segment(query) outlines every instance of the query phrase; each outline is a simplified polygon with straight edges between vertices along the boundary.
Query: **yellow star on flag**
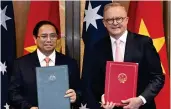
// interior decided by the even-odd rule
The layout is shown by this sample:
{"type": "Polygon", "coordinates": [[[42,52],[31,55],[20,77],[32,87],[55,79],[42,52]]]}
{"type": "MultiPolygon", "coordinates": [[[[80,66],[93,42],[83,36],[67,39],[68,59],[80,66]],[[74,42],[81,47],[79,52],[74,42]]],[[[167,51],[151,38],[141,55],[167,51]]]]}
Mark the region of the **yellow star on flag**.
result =
{"type": "MultiPolygon", "coordinates": [[[[158,53],[163,46],[165,42],[165,40],[164,36],[163,36],[159,38],[151,39],[153,40],[153,44],[155,47],[158,53]]],[[[139,34],[146,35],[144,36],[149,36],[150,37],[148,30],[143,20],[144,19],[141,19],[139,31],[139,34]]],[[[162,63],[161,61],[161,65],[162,67],[163,73],[166,73],[162,63]]]]}

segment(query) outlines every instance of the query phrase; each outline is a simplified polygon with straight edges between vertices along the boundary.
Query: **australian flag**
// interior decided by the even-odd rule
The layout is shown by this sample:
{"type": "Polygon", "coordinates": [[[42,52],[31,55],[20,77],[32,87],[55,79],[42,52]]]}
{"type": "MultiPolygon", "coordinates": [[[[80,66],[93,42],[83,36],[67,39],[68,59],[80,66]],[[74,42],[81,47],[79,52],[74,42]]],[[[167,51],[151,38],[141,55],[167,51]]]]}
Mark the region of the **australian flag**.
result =
{"type": "Polygon", "coordinates": [[[86,47],[90,47],[99,40],[107,35],[108,33],[103,24],[103,14],[104,6],[109,3],[113,1],[109,1],[105,0],[107,1],[86,1],[85,11],[83,27],[83,36],[82,36],[84,43],[86,47]]]}
{"type": "Polygon", "coordinates": [[[1,44],[0,55],[0,64],[1,82],[1,109],[9,109],[10,105],[9,106],[8,93],[8,87],[9,81],[8,81],[12,71],[11,72],[13,61],[16,57],[16,46],[15,41],[16,43],[15,34],[15,26],[14,21],[13,6],[12,1],[1,1],[1,8],[0,12],[1,16],[0,22],[1,26],[1,36],[0,40],[1,44]]]}
{"type": "MultiPolygon", "coordinates": [[[[90,65],[91,61],[91,51],[95,43],[99,41],[102,38],[108,35],[108,33],[106,29],[103,24],[103,16],[104,6],[107,4],[113,2],[110,0],[111,1],[104,0],[106,1],[86,1],[85,12],[84,17],[83,30],[82,35],[83,41],[85,45],[84,54],[82,76],[83,80],[83,84],[86,84],[87,81],[90,81],[88,80],[89,78],[86,70],[87,68],[87,66],[92,66],[90,65]]],[[[83,92],[83,103],[88,105],[86,106],[91,109],[95,109],[97,104],[95,102],[94,104],[94,99],[90,96],[89,96],[91,92],[89,94],[89,91],[85,91],[87,92],[83,92]]],[[[83,85],[83,91],[87,89],[84,89],[85,86],[83,85]]]]}

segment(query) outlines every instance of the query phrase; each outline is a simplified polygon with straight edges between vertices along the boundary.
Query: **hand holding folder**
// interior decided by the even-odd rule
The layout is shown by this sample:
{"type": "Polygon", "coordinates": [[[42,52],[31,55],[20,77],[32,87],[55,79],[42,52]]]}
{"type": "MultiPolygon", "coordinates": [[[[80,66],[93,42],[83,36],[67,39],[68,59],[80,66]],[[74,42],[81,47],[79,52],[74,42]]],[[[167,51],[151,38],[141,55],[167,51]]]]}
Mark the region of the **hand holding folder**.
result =
{"type": "Polygon", "coordinates": [[[64,96],[69,88],[69,83],[68,66],[66,65],[61,65],[59,66],[40,67],[37,67],[36,70],[36,74],[38,99],[38,108],[41,109],[70,109],[70,101],[68,97],[65,98],[64,96]]]}
{"type": "Polygon", "coordinates": [[[125,100],[131,98],[136,97],[137,85],[138,68],[138,64],[137,63],[123,62],[119,62],[107,61],[106,67],[106,71],[105,88],[105,101],[116,103],[116,106],[122,106],[126,105],[121,102],[121,100],[125,100]]]}

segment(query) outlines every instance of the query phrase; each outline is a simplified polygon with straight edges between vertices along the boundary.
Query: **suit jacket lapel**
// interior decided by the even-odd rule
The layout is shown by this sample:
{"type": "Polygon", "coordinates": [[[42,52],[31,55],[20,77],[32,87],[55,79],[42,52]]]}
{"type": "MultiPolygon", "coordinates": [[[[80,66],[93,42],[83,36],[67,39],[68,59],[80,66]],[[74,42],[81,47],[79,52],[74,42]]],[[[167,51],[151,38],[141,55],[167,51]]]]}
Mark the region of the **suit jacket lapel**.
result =
{"type": "Polygon", "coordinates": [[[40,67],[39,58],[38,60],[37,50],[35,51],[34,52],[30,54],[30,63],[29,61],[30,65],[29,63],[28,66],[31,70],[32,71],[28,73],[30,73],[30,77],[32,77],[35,83],[36,81],[35,82],[36,78],[36,67],[40,67]]]}
{"type": "Polygon", "coordinates": [[[132,56],[134,52],[133,49],[134,48],[133,44],[134,46],[133,41],[134,36],[133,33],[132,33],[128,31],[128,33],[126,43],[125,49],[124,62],[131,62],[132,60],[132,56]]]}
{"type": "Polygon", "coordinates": [[[55,65],[62,65],[62,63],[60,55],[57,51],[56,54],[55,61],[55,65]]]}
{"type": "Polygon", "coordinates": [[[40,64],[37,53],[37,50],[33,52],[32,55],[32,59],[31,59],[33,63],[34,67],[33,65],[34,69],[36,67],[40,67],[40,64]]]}
{"type": "Polygon", "coordinates": [[[105,39],[104,43],[106,44],[101,44],[105,46],[103,47],[105,52],[104,53],[106,54],[104,54],[108,61],[113,61],[113,56],[112,52],[111,41],[110,36],[107,36],[105,39]]]}

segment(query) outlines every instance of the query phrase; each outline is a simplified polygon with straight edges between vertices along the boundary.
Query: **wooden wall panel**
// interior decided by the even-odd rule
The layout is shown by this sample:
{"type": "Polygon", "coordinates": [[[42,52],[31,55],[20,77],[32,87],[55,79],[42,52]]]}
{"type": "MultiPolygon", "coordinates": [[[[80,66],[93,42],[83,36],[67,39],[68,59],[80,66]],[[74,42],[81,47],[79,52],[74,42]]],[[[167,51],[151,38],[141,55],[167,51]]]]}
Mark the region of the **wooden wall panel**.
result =
{"type": "Polygon", "coordinates": [[[27,21],[27,14],[29,10],[30,2],[28,1],[13,1],[14,13],[15,20],[16,34],[16,39],[17,43],[16,41],[17,47],[17,57],[19,57],[23,55],[24,39],[26,27],[27,21]]]}

